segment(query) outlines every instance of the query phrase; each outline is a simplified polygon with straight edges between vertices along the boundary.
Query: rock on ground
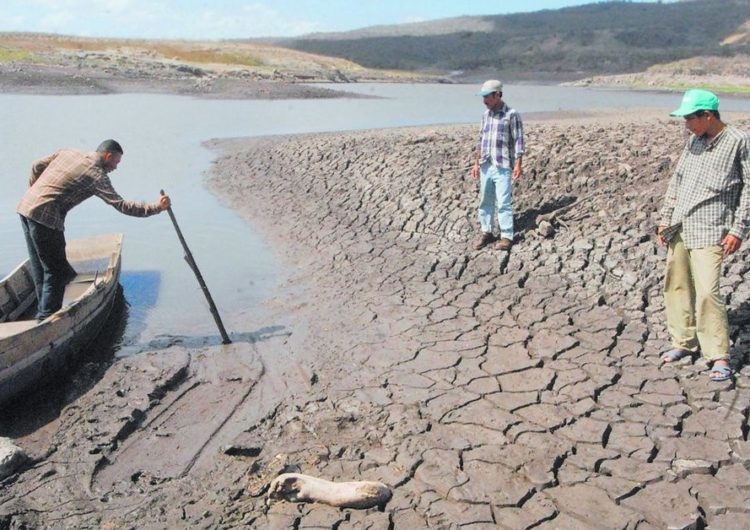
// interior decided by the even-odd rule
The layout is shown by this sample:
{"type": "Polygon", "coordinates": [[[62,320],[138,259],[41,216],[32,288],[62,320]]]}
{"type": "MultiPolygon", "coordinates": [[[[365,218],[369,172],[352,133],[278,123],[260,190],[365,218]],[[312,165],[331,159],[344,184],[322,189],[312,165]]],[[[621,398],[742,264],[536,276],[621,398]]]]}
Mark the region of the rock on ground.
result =
{"type": "Polygon", "coordinates": [[[11,439],[3,437],[0,437],[0,480],[4,479],[13,473],[22,463],[27,458],[23,450],[13,443],[11,439]]]}

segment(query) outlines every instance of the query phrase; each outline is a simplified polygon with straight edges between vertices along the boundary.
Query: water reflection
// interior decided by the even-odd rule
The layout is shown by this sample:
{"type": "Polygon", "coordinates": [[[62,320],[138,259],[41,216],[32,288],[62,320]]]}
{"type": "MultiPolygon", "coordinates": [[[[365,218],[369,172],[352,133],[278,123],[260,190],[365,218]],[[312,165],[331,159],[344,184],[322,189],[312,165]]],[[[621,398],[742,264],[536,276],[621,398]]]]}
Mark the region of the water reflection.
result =
{"type": "MultiPolygon", "coordinates": [[[[148,351],[158,351],[176,345],[187,348],[193,348],[222,345],[222,338],[219,334],[193,335],[170,333],[159,334],[147,340],[142,340],[141,334],[146,327],[150,312],[157,304],[162,276],[159,271],[122,271],[120,278],[120,282],[126,294],[127,318],[127,328],[119,344],[114,344],[118,358],[148,351]]],[[[286,337],[292,334],[282,326],[269,326],[253,332],[243,332],[235,331],[228,333],[233,343],[247,343],[252,344],[266,340],[272,337],[286,337]]]]}
{"type": "Polygon", "coordinates": [[[128,316],[127,328],[119,344],[114,345],[119,349],[129,343],[137,341],[146,328],[149,311],[155,307],[158,298],[161,281],[161,271],[122,271],[120,277],[120,283],[126,294],[125,298],[128,316]]]}

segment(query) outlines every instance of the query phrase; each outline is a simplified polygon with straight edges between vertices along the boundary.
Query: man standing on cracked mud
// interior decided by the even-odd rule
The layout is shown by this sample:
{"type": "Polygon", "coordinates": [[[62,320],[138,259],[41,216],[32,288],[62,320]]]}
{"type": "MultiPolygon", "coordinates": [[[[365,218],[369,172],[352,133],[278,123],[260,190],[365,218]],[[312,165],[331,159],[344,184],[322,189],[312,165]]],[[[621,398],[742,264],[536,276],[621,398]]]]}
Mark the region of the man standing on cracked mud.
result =
{"type": "Polygon", "coordinates": [[[721,122],[718,97],[709,91],[694,89],[685,92],[681,106],[670,115],[683,117],[690,135],[670,181],[661,212],[661,222],[657,230],[659,242],[668,247],[664,292],[667,323],[672,339],[672,349],[662,355],[663,362],[673,362],[700,350],[711,367],[708,377],[712,381],[724,381],[731,378],[728,323],[726,307],[719,290],[723,258],[736,252],[750,229],[750,135],[721,122]]]}
{"type": "Polygon", "coordinates": [[[65,249],[64,222],[68,211],[94,194],[123,214],[139,217],[151,216],[167,210],[171,204],[168,196],[161,196],[156,203],[125,201],[114,189],[107,174],[116,169],[123,155],[123,148],[114,140],[106,140],[100,144],[95,153],[86,153],[66,148],[33,163],[29,181],[29,187],[17,207],[20,216],[29,254],[31,270],[38,302],[36,318],[40,321],[50,316],[61,308],[66,284],[77,275],[67,260],[65,249]]]}
{"type": "Polygon", "coordinates": [[[474,243],[474,248],[478,250],[493,242],[492,223],[493,215],[497,212],[500,235],[494,246],[499,250],[510,250],[514,237],[512,202],[512,181],[522,176],[522,156],[524,152],[523,126],[520,114],[502,101],[502,83],[497,80],[488,80],[482,86],[479,92],[487,109],[483,114],[478,142],[475,154],[475,161],[471,171],[472,179],[480,179],[480,203],[478,211],[481,232],[474,243]]]}

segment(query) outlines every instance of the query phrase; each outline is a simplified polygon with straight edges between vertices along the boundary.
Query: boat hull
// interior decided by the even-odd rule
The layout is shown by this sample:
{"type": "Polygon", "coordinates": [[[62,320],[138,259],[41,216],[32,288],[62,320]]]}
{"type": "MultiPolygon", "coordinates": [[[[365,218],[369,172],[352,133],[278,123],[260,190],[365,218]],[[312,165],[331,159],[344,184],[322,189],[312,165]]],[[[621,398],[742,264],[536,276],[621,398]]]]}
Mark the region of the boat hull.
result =
{"type": "Polygon", "coordinates": [[[110,314],[117,294],[121,264],[122,234],[113,234],[69,242],[67,248],[68,259],[79,274],[66,288],[66,295],[63,308],[41,323],[31,320],[20,320],[0,322],[0,403],[6,402],[59,374],[67,371],[81,352],[99,333],[110,314]]]}

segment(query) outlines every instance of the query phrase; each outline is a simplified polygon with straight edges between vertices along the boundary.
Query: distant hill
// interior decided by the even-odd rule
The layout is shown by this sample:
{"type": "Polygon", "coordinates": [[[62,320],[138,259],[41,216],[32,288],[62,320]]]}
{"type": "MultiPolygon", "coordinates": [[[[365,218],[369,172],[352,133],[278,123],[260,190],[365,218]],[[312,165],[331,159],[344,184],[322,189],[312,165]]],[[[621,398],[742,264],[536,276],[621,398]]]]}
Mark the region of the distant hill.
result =
{"type": "Polygon", "coordinates": [[[452,75],[467,79],[491,72],[517,79],[534,78],[574,79],[591,75],[636,72],[654,65],[702,55],[732,55],[750,50],[750,0],[701,0],[673,3],[601,2],[569,8],[520,14],[443,19],[425,23],[373,27],[344,33],[314,34],[294,39],[274,40],[275,44],[302,51],[346,59],[370,68],[400,69],[452,75]]]}
{"type": "Polygon", "coordinates": [[[339,58],[322,56],[260,43],[221,41],[179,41],[132,39],[94,38],[36,33],[0,32],[0,88],[11,72],[23,72],[29,65],[56,70],[71,69],[77,74],[100,78],[170,79],[184,77],[197,79],[204,85],[211,80],[232,78],[260,81],[270,80],[287,81],[322,81],[341,82],[369,80],[388,81],[425,81],[426,77],[382,69],[372,70],[339,58]]]}
{"type": "Polygon", "coordinates": [[[367,38],[442,35],[460,32],[492,32],[494,28],[494,22],[481,17],[462,16],[422,22],[408,23],[396,25],[379,25],[343,32],[313,33],[305,36],[304,39],[315,40],[349,40],[367,38]]]}

